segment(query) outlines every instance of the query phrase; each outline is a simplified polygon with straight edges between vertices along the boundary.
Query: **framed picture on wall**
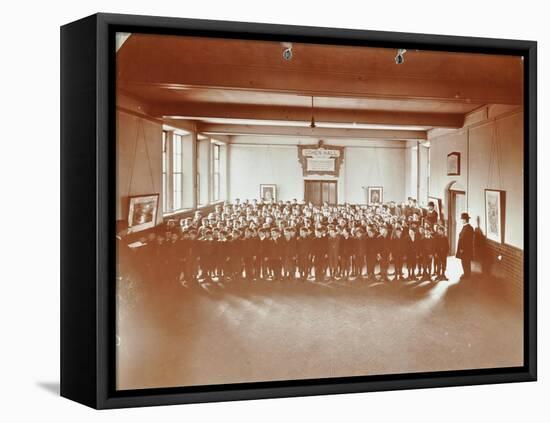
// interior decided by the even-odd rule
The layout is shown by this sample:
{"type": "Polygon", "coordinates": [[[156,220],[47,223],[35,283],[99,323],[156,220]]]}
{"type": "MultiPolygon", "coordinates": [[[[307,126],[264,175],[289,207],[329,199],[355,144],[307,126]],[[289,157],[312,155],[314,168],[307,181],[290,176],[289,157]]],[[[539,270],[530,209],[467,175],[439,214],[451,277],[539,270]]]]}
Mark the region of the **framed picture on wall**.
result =
{"type": "Polygon", "coordinates": [[[131,233],[154,227],[156,225],[158,209],[159,194],[150,194],[146,195],[129,197],[128,218],[128,232],[131,233]]]}
{"type": "Polygon", "coordinates": [[[383,201],[383,187],[379,186],[369,186],[367,189],[367,203],[370,204],[381,204],[383,201]]]}
{"type": "Polygon", "coordinates": [[[486,238],[499,243],[504,243],[505,211],[505,191],[499,190],[485,189],[485,214],[486,238]]]}
{"type": "Polygon", "coordinates": [[[447,175],[450,176],[456,176],[460,175],[461,158],[461,154],[458,152],[452,152],[447,155],[447,175]]]}
{"type": "MultiPolygon", "coordinates": [[[[61,32],[61,395],[96,408],[109,408],[525,381],[536,380],[536,192],[536,43],[530,42],[141,16],[98,14],[64,25],[61,32]],[[494,125],[503,113],[510,128],[503,142],[506,174],[501,187],[522,212],[508,214],[510,244],[486,250],[506,258],[495,265],[518,270],[502,282],[473,270],[474,283],[466,283],[461,258],[448,256],[448,267],[418,272],[397,260],[407,238],[418,239],[417,205],[404,203],[414,193],[424,208],[428,192],[441,215],[441,197],[452,224],[467,210],[482,221],[485,205],[487,242],[504,239],[504,192],[489,189],[485,178],[472,177],[470,169],[484,169],[487,156],[472,153],[462,171],[455,135],[468,130],[471,123],[494,125]],[[399,242],[350,239],[381,235],[398,221],[408,228],[399,242]],[[522,307],[511,307],[504,294],[508,283],[525,287],[522,307]],[[431,144],[429,160],[407,140],[430,141],[436,127],[449,128],[431,144]],[[473,304],[467,290],[485,283],[487,276],[495,289],[477,291],[473,304]],[[377,255],[395,258],[391,271],[375,264],[377,255]],[[359,78],[367,62],[372,66],[374,85],[359,78]],[[148,148],[134,142],[143,126],[148,148]],[[467,181],[468,197],[450,184],[467,181]],[[378,205],[395,199],[395,211],[378,205]],[[172,208],[168,211],[158,204],[161,195],[172,208]],[[231,107],[220,107],[219,99],[230,99],[231,107]],[[422,116],[403,111],[416,111],[421,100],[422,116]],[[399,318],[407,325],[387,325],[399,318]],[[502,98],[505,108],[490,101],[502,98]],[[525,245],[525,257],[515,251],[525,245]],[[523,177],[525,190],[515,182],[523,177]]],[[[483,151],[494,143],[490,130],[474,143],[483,151]]],[[[449,225],[453,241],[461,228],[460,223],[449,225]]]]}
{"type": "Polygon", "coordinates": [[[260,187],[260,199],[265,202],[272,202],[277,201],[277,185],[273,184],[261,184],[260,187]]]}

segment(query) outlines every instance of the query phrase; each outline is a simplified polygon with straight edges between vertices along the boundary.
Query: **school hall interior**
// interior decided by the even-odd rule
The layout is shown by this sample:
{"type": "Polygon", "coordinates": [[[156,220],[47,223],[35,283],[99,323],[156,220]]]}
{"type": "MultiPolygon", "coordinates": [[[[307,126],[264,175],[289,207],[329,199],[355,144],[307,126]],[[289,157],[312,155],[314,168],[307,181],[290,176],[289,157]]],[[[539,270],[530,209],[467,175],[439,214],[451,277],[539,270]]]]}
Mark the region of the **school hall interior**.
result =
{"type": "Polygon", "coordinates": [[[201,290],[182,285],[168,292],[151,281],[144,283],[119,274],[117,320],[117,388],[125,389],[486,368],[523,366],[523,59],[513,56],[326,45],[284,42],[119,33],[117,37],[117,134],[116,205],[117,221],[127,222],[130,197],[159,194],[155,227],[126,235],[122,240],[127,245],[155,232],[175,231],[185,219],[208,215],[221,205],[269,198],[274,201],[367,207],[377,195],[377,203],[403,205],[414,198],[421,210],[434,203],[450,244],[446,280],[370,280],[335,278],[307,283],[288,283],[222,284],[222,289],[201,290]],[[472,280],[459,280],[463,270],[455,254],[464,211],[468,213],[476,234],[472,280]],[[499,192],[498,229],[487,221],[488,192],[499,192]],[[487,234],[488,227],[498,232],[498,240],[487,234]]]}

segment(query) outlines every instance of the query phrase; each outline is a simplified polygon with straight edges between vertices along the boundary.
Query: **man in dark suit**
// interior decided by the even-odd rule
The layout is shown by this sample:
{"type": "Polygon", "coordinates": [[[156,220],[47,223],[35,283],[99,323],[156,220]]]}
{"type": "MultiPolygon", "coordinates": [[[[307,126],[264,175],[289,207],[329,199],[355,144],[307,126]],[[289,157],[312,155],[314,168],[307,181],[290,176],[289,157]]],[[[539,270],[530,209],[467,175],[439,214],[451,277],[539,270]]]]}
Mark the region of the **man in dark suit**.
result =
{"type": "Polygon", "coordinates": [[[461,259],[464,274],[461,277],[461,279],[466,279],[470,278],[471,274],[471,263],[473,256],[473,246],[474,232],[473,227],[469,224],[470,216],[465,212],[461,214],[461,219],[463,226],[461,231],[459,235],[456,257],[461,259]]]}

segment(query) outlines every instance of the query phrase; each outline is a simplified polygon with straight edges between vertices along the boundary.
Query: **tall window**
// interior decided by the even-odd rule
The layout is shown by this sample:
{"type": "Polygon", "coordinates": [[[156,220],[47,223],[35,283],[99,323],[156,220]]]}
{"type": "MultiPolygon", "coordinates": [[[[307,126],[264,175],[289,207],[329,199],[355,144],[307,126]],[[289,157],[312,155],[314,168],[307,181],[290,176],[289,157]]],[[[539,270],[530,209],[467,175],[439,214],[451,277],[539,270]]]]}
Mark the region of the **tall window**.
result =
{"type": "Polygon", "coordinates": [[[163,131],[162,134],[162,184],[163,206],[163,211],[166,212],[168,211],[168,203],[169,205],[168,198],[169,198],[168,191],[168,160],[169,158],[167,150],[167,131],[163,131]]]}
{"type": "Polygon", "coordinates": [[[178,134],[173,134],[172,159],[172,192],[173,210],[180,210],[183,206],[183,164],[182,141],[182,136],[178,134]]]}
{"type": "Polygon", "coordinates": [[[212,186],[213,190],[212,197],[213,201],[220,201],[220,145],[216,144],[212,144],[212,161],[213,163],[212,168],[213,182],[212,186]]]}

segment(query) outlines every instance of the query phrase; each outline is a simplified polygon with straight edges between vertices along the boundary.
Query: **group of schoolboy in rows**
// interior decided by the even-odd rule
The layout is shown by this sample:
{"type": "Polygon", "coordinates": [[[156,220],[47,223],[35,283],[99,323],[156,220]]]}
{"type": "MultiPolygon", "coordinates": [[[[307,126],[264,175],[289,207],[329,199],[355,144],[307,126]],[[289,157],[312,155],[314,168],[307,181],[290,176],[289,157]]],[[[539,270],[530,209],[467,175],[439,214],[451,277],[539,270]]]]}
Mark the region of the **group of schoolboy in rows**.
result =
{"type": "Polygon", "coordinates": [[[393,280],[446,280],[446,266],[449,249],[449,241],[432,202],[425,209],[417,206],[416,200],[409,198],[407,202],[399,205],[393,203],[369,206],[348,204],[335,206],[324,204],[320,206],[299,203],[295,200],[286,202],[236,201],[232,204],[216,205],[214,211],[204,216],[198,210],[193,217],[181,220],[180,225],[168,225],[164,234],[150,233],[143,241],[138,261],[141,266],[149,267],[154,276],[180,280],[185,283],[237,280],[249,281],[264,280],[308,280],[371,279],[388,280],[389,268],[393,267],[393,280]]]}

